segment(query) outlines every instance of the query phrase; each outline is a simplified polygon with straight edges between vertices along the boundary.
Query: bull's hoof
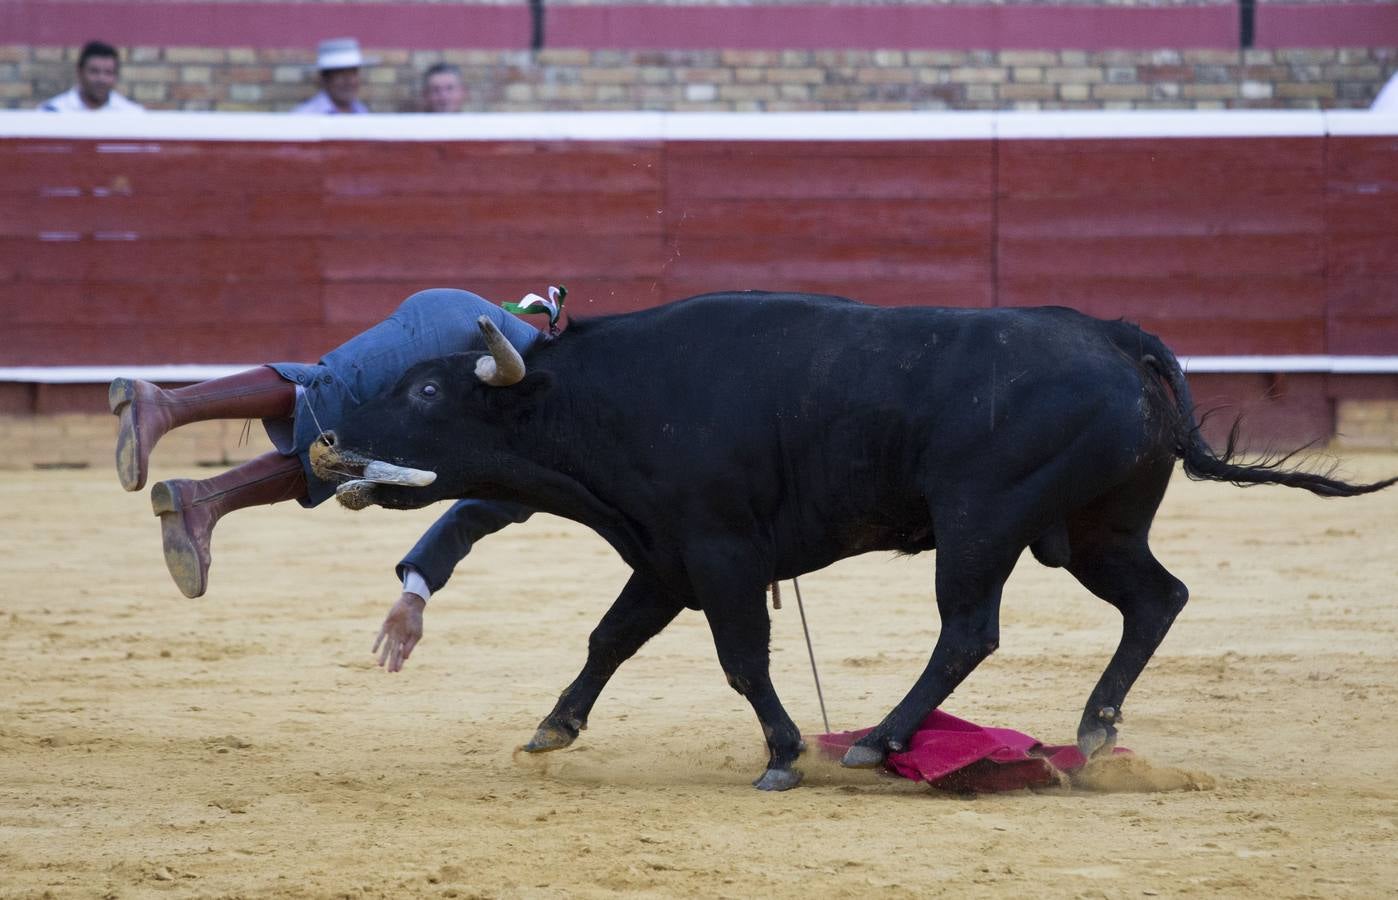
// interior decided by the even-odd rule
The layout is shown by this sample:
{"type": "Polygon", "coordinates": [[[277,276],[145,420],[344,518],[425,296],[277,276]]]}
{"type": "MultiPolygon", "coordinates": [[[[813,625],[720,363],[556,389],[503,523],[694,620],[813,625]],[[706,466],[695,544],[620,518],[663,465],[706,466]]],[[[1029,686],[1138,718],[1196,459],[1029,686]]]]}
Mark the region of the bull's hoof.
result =
{"type": "Polygon", "coordinates": [[[856,744],[851,746],[841,760],[841,765],[850,768],[876,768],[882,766],[885,760],[885,752],[879,748],[856,744]]]}
{"type": "Polygon", "coordinates": [[[531,753],[536,753],[552,751],[568,747],[577,738],[577,732],[555,725],[543,724],[537,730],[533,738],[521,749],[531,753]]]}
{"type": "Polygon", "coordinates": [[[1110,755],[1116,743],[1116,736],[1114,732],[1110,733],[1106,727],[1099,726],[1079,733],[1077,741],[1078,749],[1086,760],[1098,755],[1110,755]]]}
{"type": "Polygon", "coordinates": [[[753,782],[753,786],[760,790],[767,791],[784,791],[795,787],[801,782],[803,775],[798,769],[788,769],[768,768],[761,777],[753,782]]]}
{"type": "Polygon", "coordinates": [[[1116,743],[1117,737],[1116,724],[1121,721],[1120,711],[1113,707],[1101,707],[1094,716],[1085,716],[1078,730],[1077,747],[1086,760],[1098,755],[1110,755],[1116,743]]]}

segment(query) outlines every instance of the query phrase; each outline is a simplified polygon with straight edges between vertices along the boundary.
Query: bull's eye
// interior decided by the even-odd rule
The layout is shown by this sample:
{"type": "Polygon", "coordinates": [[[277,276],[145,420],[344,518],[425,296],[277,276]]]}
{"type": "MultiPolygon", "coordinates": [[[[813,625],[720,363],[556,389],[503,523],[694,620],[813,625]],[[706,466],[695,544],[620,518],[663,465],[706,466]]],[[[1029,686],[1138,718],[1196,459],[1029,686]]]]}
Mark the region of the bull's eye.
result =
{"type": "Polygon", "coordinates": [[[421,387],[421,395],[427,398],[435,398],[438,392],[438,386],[429,382],[421,387]]]}

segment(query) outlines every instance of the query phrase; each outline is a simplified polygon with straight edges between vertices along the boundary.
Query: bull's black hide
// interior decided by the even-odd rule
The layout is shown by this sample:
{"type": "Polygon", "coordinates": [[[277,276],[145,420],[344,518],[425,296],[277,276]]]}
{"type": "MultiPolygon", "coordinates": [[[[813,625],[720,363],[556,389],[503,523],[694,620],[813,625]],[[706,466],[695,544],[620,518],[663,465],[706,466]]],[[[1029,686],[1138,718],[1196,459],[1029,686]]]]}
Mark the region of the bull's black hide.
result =
{"type": "Polygon", "coordinates": [[[1155,560],[1147,534],[1177,458],[1195,478],[1293,485],[1331,496],[1373,491],[1393,481],[1356,487],[1317,474],[1230,462],[1201,442],[1183,374],[1170,351],[1156,338],[1125,322],[1097,320],[1063,308],[1008,309],[876,308],[837,298],[790,294],[727,293],[702,296],[655,309],[582,321],[530,353],[524,378],[511,386],[486,386],[474,374],[478,353],[423,363],[344,421],[334,442],[339,468],[374,457],[438,474],[430,488],[373,485],[369,499],[386,507],[416,507],[449,497],[504,498],[585,523],[611,542],[634,573],[591,636],[586,665],[542,723],[529,749],[555,749],[574,740],[611,673],[687,606],[705,613],[729,684],[751,702],[766,735],[771,759],[758,787],[794,786],[801,738],[774,691],[768,675],[769,622],[763,587],[869,550],[937,551],[935,585],[942,629],[928,665],[906,697],[845,758],[852,765],[876,765],[997,646],[1001,587],[1026,546],[1044,565],[1061,566],[1124,614],[1122,642],[1088,700],[1077,734],[1085,753],[1111,746],[1124,697],[1187,600],[1187,589],[1155,560]]]}

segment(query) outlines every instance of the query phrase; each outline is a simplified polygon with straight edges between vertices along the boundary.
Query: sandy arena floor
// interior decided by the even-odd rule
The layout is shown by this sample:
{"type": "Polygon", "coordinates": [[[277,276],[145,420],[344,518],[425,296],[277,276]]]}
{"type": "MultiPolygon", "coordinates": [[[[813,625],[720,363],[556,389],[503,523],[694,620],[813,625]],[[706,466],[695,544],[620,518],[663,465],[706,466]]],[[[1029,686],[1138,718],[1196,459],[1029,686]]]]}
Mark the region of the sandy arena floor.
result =
{"type": "MultiPolygon", "coordinates": [[[[122,494],[109,472],[0,472],[0,897],[398,897],[714,896],[747,897],[1391,896],[1398,884],[1398,493],[1329,502],[1295,490],[1176,482],[1156,523],[1156,554],[1191,587],[1193,599],[1127,703],[1121,741],[1140,756],[1099,775],[1098,786],[965,798],[807,758],[807,785],[777,796],[748,787],[765,760],[754,716],[723,680],[701,615],[688,612],[617,674],[574,749],[540,758],[514,754],[582,663],[588,632],[625,579],[622,564],[597,537],[566,521],[542,517],[487,541],[428,608],[426,638],[402,675],[375,668],[368,648],[396,591],[390,568],[432,515],[273,507],[238,513],[219,526],[210,594],[186,602],[168,581],[146,496],[122,494]]],[[[1026,556],[1006,592],[1001,647],[945,706],[952,713],[1068,742],[1088,691],[1115,645],[1118,616],[1061,572],[1043,569],[1026,556]]],[[[933,559],[871,555],[807,576],[802,583],[834,727],[873,725],[921,671],[938,627],[930,590],[933,559]]],[[[775,616],[774,677],[792,715],[810,733],[821,726],[793,597],[775,616]]],[[[1362,480],[1398,473],[1398,454],[1350,457],[1343,471],[1362,480]]]]}

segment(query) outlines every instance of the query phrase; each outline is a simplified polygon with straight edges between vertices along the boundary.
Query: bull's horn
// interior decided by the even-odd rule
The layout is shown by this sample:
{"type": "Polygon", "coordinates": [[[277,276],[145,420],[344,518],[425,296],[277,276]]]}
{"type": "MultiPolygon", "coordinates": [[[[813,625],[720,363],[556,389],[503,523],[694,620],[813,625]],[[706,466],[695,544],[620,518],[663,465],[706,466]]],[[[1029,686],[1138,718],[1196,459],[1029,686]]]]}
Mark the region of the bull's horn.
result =
{"type": "Polygon", "coordinates": [[[480,380],[490,385],[503,387],[515,384],[524,377],[526,370],[525,365],[519,353],[505,338],[493,321],[486,314],[478,317],[478,324],[491,355],[479,359],[476,366],[475,373],[480,380]]]}
{"type": "Polygon", "coordinates": [[[403,467],[380,461],[372,461],[364,466],[362,479],[376,483],[420,487],[432,484],[437,477],[434,472],[403,467]]]}

